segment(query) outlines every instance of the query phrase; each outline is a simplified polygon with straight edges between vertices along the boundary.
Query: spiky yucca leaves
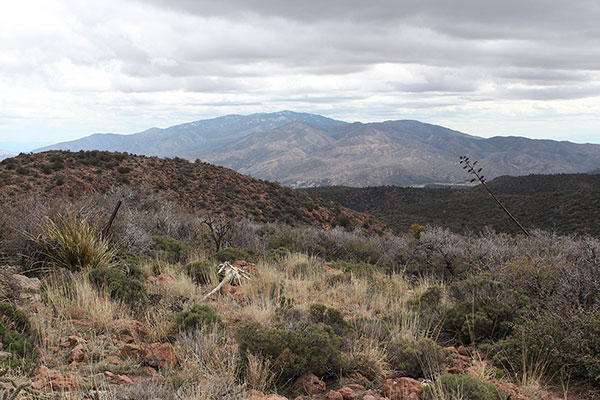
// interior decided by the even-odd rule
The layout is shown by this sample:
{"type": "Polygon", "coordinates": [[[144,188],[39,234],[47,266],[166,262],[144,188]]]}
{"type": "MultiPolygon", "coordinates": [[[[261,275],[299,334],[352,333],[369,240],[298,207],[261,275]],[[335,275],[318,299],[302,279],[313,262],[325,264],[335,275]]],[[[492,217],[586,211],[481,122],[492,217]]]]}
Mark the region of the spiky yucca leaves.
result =
{"type": "Polygon", "coordinates": [[[110,266],[116,252],[107,239],[102,237],[101,230],[98,226],[91,223],[88,219],[71,216],[65,217],[60,215],[54,218],[46,218],[42,224],[42,233],[32,239],[42,248],[42,253],[47,259],[47,267],[54,268],[64,268],[74,272],[86,268],[98,268],[110,266]]]}

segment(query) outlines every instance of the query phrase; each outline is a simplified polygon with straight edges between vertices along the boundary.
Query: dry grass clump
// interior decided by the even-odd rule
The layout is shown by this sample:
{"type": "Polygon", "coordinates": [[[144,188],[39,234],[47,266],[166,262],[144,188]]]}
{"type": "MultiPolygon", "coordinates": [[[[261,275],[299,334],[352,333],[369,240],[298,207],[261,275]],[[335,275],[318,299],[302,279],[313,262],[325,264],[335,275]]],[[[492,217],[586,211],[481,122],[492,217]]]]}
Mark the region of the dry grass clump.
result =
{"type": "Polygon", "coordinates": [[[47,315],[58,321],[81,320],[88,322],[93,328],[99,331],[106,331],[114,320],[131,318],[131,313],[125,305],[111,298],[105,293],[100,292],[91,285],[86,274],[68,274],[62,277],[55,276],[46,280],[46,289],[47,301],[44,306],[50,311],[47,315]]]}
{"type": "MultiPolygon", "coordinates": [[[[187,398],[198,399],[226,398],[240,394],[243,390],[243,385],[239,385],[236,373],[240,359],[237,343],[229,332],[215,326],[211,329],[197,330],[184,332],[177,337],[176,347],[181,364],[181,369],[176,378],[183,383],[181,389],[187,393],[187,398]]],[[[266,380],[268,376],[260,371],[253,371],[251,378],[254,385],[261,386],[260,382],[257,378],[262,377],[265,381],[262,386],[267,386],[266,380]]]]}

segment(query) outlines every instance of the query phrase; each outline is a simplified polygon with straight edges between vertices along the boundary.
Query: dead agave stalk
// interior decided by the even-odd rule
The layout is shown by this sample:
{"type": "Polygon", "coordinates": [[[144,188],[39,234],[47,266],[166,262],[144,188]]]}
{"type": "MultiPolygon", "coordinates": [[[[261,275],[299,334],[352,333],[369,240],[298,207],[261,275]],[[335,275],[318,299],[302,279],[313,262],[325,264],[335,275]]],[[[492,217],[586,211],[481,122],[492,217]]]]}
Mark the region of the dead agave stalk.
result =
{"type": "Polygon", "coordinates": [[[471,163],[469,158],[466,156],[459,156],[460,164],[462,164],[464,169],[465,169],[475,177],[471,179],[471,182],[478,180],[487,191],[497,203],[503,210],[520,229],[527,237],[531,236],[529,233],[503,204],[495,195],[487,185],[486,181],[484,176],[480,174],[483,168],[478,168],[476,171],[476,165],[478,161],[471,163]]]}
{"type": "Polygon", "coordinates": [[[219,291],[224,285],[229,284],[241,285],[244,280],[250,280],[250,274],[241,268],[233,266],[228,262],[225,262],[221,264],[220,263],[218,273],[224,275],[224,277],[220,283],[212,290],[204,296],[201,300],[201,302],[205,300],[211,296],[219,291]]]}

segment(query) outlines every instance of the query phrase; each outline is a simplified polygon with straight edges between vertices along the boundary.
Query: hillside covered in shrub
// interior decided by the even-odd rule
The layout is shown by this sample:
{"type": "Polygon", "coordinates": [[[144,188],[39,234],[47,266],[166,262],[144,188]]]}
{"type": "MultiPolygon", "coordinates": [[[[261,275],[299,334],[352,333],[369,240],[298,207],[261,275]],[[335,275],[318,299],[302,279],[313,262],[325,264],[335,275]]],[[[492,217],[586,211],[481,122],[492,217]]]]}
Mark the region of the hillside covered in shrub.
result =
{"type": "Polygon", "coordinates": [[[600,399],[600,241],[589,237],[577,238],[533,230],[531,238],[493,233],[460,235],[443,228],[412,229],[410,233],[370,235],[363,231],[236,219],[218,250],[202,217],[158,193],[140,200],[130,188],[106,193],[93,193],[69,199],[33,196],[0,205],[0,355],[0,391],[16,399],[49,398],[126,400],[225,399],[273,400],[296,399],[527,400],[600,399]],[[100,231],[115,200],[124,198],[126,205],[107,236],[100,231]]]}
{"type": "Polygon", "coordinates": [[[281,221],[291,224],[301,223],[316,224],[326,227],[341,225],[348,227],[374,227],[381,226],[371,217],[281,186],[276,183],[255,179],[229,169],[197,161],[193,163],[180,158],[166,159],[100,151],[82,151],[74,153],[66,151],[49,151],[35,154],[24,154],[0,161],[0,200],[5,201],[18,201],[24,195],[38,194],[43,197],[59,197],[76,198],[91,193],[105,193],[118,188],[132,188],[138,197],[143,198],[158,193],[189,209],[199,212],[218,214],[224,213],[231,217],[248,217],[265,222],[281,221]]]}
{"type": "MultiPolygon", "coordinates": [[[[456,232],[481,231],[488,227],[500,232],[518,233],[519,229],[510,220],[481,186],[469,189],[431,188],[409,188],[393,186],[362,188],[340,187],[327,187],[304,189],[307,193],[340,203],[346,207],[361,212],[370,213],[399,231],[407,232],[412,223],[423,225],[444,226],[456,232]]],[[[565,234],[587,234],[600,236],[600,174],[557,174],[555,175],[531,175],[519,177],[499,177],[487,183],[491,189],[523,225],[531,229],[542,229],[565,234]]]]}

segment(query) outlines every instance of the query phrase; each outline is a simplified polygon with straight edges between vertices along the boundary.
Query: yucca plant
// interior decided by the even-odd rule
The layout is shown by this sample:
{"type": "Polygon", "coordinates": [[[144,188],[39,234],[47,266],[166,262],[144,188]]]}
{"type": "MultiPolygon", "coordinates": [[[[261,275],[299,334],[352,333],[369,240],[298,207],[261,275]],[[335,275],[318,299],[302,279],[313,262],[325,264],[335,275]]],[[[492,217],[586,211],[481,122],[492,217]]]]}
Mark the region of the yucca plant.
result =
{"type": "Polygon", "coordinates": [[[42,232],[39,236],[32,238],[41,248],[41,252],[47,260],[47,266],[53,268],[64,268],[74,272],[86,268],[94,268],[109,267],[115,255],[116,251],[107,238],[103,237],[101,229],[96,225],[92,224],[88,219],[74,216],[65,217],[60,215],[53,218],[47,217],[42,223],[42,232]]]}

